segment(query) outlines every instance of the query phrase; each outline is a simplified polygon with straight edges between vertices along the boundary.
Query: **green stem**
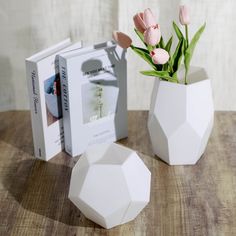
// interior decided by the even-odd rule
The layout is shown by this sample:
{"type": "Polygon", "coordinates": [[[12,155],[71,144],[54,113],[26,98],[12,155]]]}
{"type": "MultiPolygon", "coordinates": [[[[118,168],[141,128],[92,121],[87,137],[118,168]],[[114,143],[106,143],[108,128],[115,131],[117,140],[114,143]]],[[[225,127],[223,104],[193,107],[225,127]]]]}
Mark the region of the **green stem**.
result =
{"type": "Polygon", "coordinates": [[[184,82],[186,86],[187,84],[187,71],[185,69],[185,77],[184,82]]]}
{"type": "MultiPolygon", "coordinates": [[[[188,30],[188,26],[186,23],[185,27],[186,41],[186,45],[187,43],[185,50],[186,51],[189,46],[189,41],[188,30]]],[[[186,86],[187,84],[187,71],[185,68],[185,75],[184,82],[186,86]]]]}
{"type": "Polygon", "coordinates": [[[150,53],[153,49],[153,46],[149,45],[147,45],[147,48],[150,53]]]}
{"type": "Polygon", "coordinates": [[[187,47],[188,49],[189,43],[188,30],[188,25],[185,25],[185,31],[186,37],[187,47]]]}
{"type": "Polygon", "coordinates": [[[179,81],[177,76],[177,72],[175,72],[172,77],[173,77],[174,81],[173,82],[179,83],[179,81]]]}
{"type": "Polygon", "coordinates": [[[170,61],[168,61],[168,64],[170,68],[171,73],[175,72],[173,70],[173,69],[172,65],[170,61]]]}

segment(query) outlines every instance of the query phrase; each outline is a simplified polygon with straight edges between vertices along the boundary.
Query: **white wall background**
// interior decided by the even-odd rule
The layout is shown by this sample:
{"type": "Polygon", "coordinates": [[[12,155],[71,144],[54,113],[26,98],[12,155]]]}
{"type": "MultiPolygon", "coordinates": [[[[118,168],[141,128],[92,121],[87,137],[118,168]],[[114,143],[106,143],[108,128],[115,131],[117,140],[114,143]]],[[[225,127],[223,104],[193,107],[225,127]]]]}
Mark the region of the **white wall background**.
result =
{"type": "MultiPolygon", "coordinates": [[[[24,59],[34,53],[64,39],[69,36],[74,40],[83,40],[85,45],[110,39],[112,30],[118,29],[127,33],[134,39],[134,45],[139,43],[133,31],[133,23],[132,18],[135,13],[150,7],[158,17],[164,38],[169,37],[172,32],[171,25],[173,19],[178,21],[178,7],[182,0],[144,0],[140,1],[130,0],[64,0],[10,0],[6,1],[0,0],[0,111],[12,109],[28,109],[28,98],[25,75],[24,59]]],[[[186,2],[191,7],[191,16],[190,35],[192,35],[203,22],[207,21],[207,27],[197,47],[192,64],[206,67],[209,75],[212,80],[215,106],[216,110],[236,110],[236,62],[235,55],[236,29],[235,0],[197,0],[190,0],[186,2]]],[[[129,109],[148,109],[150,96],[154,79],[140,75],[139,71],[150,68],[140,59],[129,50],[128,55],[128,103],[129,109]]]]}

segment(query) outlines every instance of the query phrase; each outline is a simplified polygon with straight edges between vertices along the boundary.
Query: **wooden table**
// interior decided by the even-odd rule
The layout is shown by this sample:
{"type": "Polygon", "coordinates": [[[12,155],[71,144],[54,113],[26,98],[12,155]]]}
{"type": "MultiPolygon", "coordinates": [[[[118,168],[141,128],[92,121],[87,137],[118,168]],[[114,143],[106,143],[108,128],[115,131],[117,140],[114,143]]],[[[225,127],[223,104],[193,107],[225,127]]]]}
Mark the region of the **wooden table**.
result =
{"type": "Polygon", "coordinates": [[[155,236],[164,235],[170,236],[177,235],[202,236],[206,235],[215,236],[236,235],[236,112],[216,112],[214,129],[205,154],[195,166],[169,166],[153,155],[146,126],[147,120],[147,112],[129,112],[129,138],[119,142],[137,151],[152,173],[152,180],[151,199],[150,203],[133,222],[108,230],[104,229],[85,218],[67,198],[71,171],[78,158],[73,159],[64,153],[59,154],[48,163],[34,159],[32,154],[33,148],[29,111],[10,112],[0,113],[0,235],[31,235],[92,235],[121,235],[125,236],[134,235],[151,235],[155,236]]]}

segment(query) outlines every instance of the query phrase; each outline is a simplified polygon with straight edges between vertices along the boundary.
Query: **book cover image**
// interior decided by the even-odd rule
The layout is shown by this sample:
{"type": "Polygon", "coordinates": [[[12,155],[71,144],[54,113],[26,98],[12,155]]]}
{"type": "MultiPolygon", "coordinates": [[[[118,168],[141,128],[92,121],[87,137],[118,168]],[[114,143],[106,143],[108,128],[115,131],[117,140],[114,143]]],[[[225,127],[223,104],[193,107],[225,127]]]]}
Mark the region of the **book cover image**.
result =
{"type": "Polygon", "coordinates": [[[109,77],[99,81],[90,81],[87,83],[82,85],[82,93],[81,91],[82,97],[82,105],[83,119],[83,123],[88,123],[109,116],[116,114],[118,97],[119,90],[117,81],[110,77],[109,77]]]}
{"type": "Polygon", "coordinates": [[[114,116],[116,112],[117,108],[119,89],[117,78],[113,70],[114,65],[108,64],[103,66],[104,57],[107,55],[103,55],[88,60],[82,63],[81,69],[83,76],[84,81],[88,81],[82,84],[81,89],[82,102],[82,106],[83,124],[95,121],[101,119],[105,117],[114,116]]]}
{"type": "Polygon", "coordinates": [[[44,91],[46,107],[47,121],[47,125],[49,126],[58,120],[62,118],[62,112],[61,97],[60,82],[60,78],[59,74],[55,74],[57,75],[54,75],[44,81],[44,91]]]}

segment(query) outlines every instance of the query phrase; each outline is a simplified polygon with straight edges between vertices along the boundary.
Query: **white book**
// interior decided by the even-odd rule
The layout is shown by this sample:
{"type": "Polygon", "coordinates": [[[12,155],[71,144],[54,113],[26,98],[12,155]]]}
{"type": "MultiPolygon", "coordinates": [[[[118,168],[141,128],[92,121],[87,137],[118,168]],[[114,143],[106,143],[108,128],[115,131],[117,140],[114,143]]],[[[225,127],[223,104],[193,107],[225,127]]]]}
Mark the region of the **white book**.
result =
{"type": "Polygon", "coordinates": [[[83,153],[89,145],[97,143],[112,142],[127,137],[127,74],[126,51],[113,42],[108,42],[77,50],[70,52],[60,54],[59,58],[62,96],[63,117],[65,141],[65,151],[74,157],[83,153]]]}
{"type": "Polygon", "coordinates": [[[26,59],[26,72],[30,105],[33,137],[35,157],[47,161],[64,149],[64,135],[62,117],[60,86],[59,67],[58,54],[67,51],[72,51],[81,47],[81,42],[72,44],[70,39],[67,39],[59,43],[30,57],[26,59]]]}

